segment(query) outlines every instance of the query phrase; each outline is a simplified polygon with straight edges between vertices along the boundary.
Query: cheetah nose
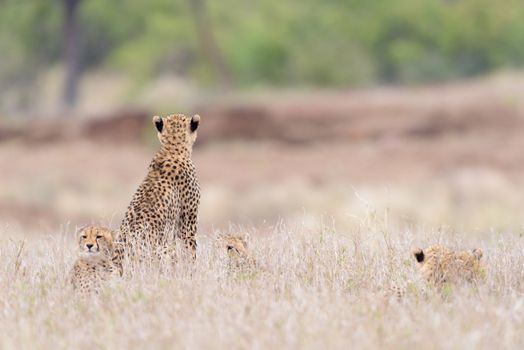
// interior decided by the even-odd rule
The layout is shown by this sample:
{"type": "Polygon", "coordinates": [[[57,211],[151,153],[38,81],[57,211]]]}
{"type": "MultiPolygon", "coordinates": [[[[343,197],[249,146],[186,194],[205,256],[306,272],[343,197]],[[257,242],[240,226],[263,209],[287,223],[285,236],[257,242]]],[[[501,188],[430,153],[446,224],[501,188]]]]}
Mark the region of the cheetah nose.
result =
{"type": "Polygon", "coordinates": [[[86,247],[90,250],[93,246],[93,244],[86,244],[86,247]]]}

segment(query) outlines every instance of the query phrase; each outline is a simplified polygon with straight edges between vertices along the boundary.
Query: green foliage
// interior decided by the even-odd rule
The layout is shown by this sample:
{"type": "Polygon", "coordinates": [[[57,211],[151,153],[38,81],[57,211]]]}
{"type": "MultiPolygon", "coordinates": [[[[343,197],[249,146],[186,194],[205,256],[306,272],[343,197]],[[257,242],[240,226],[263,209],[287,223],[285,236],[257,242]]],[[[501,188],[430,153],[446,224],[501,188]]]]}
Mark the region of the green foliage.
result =
{"type": "Polygon", "coordinates": [[[26,84],[36,72],[47,64],[58,59],[60,55],[60,45],[54,39],[60,28],[60,16],[53,4],[45,1],[36,1],[32,2],[11,0],[3,3],[0,13],[0,52],[2,57],[0,61],[0,88],[16,83],[26,84]]]}
{"type": "MultiPolygon", "coordinates": [[[[342,86],[380,82],[405,83],[431,81],[476,75],[502,68],[522,67],[524,61],[524,2],[517,0],[385,0],[377,1],[355,0],[295,0],[285,1],[207,0],[207,22],[235,84],[242,86],[265,85],[285,85],[342,86]]],[[[141,82],[160,74],[175,73],[203,83],[211,83],[219,78],[213,75],[212,58],[207,56],[197,30],[204,23],[196,23],[188,0],[81,0],[79,18],[81,32],[81,64],[84,70],[107,66],[123,71],[141,82]]],[[[57,0],[8,0],[3,2],[0,14],[0,51],[3,55],[0,65],[0,87],[31,80],[37,73],[60,60],[62,55],[62,2],[57,0]]]]}

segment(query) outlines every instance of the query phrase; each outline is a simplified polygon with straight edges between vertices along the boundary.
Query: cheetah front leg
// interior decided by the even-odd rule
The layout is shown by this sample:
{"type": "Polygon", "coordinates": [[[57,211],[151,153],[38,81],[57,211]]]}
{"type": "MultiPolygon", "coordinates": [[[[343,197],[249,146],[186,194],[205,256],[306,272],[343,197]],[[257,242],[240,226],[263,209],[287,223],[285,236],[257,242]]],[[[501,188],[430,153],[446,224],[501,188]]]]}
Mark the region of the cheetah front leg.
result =
{"type": "Polygon", "coordinates": [[[198,217],[197,208],[190,208],[187,210],[182,212],[180,216],[179,227],[178,233],[179,237],[184,243],[185,247],[191,255],[194,261],[196,258],[196,252],[197,244],[196,239],[197,225],[197,221],[198,217]]]}
{"type": "Polygon", "coordinates": [[[114,242],[114,249],[113,254],[111,258],[114,268],[115,267],[118,272],[120,276],[123,276],[123,260],[125,252],[124,247],[124,243],[119,241],[118,242],[114,242]]]}

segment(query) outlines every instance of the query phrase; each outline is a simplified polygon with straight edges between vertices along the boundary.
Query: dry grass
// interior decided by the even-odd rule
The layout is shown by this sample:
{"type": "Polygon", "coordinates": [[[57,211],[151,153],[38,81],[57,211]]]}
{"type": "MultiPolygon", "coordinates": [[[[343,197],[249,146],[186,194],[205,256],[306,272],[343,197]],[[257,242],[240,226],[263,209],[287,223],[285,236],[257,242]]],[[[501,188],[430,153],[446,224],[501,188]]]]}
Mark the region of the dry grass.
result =
{"type": "MultiPolygon", "coordinates": [[[[26,149],[15,146],[3,148],[0,197],[0,349],[37,348],[67,349],[72,348],[173,348],[360,348],[521,348],[524,344],[524,241],[520,219],[524,192],[497,170],[461,169],[444,174],[435,173],[433,180],[393,185],[358,184],[340,174],[319,182],[306,178],[278,175],[265,182],[256,178],[243,181],[272,162],[262,162],[262,153],[250,163],[243,163],[253,149],[244,149],[240,160],[218,167],[211,156],[231,153],[220,149],[200,159],[203,188],[198,258],[194,266],[181,260],[175,267],[134,266],[93,300],[78,300],[69,287],[66,278],[76,256],[75,227],[42,229],[37,212],[23,210],[28,204],[51,211],[52,222],[97,223],[114,227],[143,175],[151,150],[128,148],[102,149],[89,144],[64,148],[26,149]],[[488,277],[482,285],[447,288],[441,294],[424,286],[410,252],[414,246],[423,247],[440,242],[461,249],[483,248],[488,277]],[[213,236],[228,233],[249,233],[249,244],[260,271],[228,271],[227,253],[217,248],[213,236]],[[407,297],[400,302],[385,295],[390,285],[408,285],[407,297]],[[84,163],[97,170],[94,177],[85,171],[84,163]],[[18,235],[15,217],[24,223],[18,235]],[[35,166],[42,172],[35,182],[35,166]],[[230,174],[219,172],[229,168],[230,174]],[[282,220],[285,224],[271,225],[282,220]]],[[[300,167],[286,166],[287,171],[299,172],[300,167]]]]}
{"type": "Polygon", "coordinates": [[[333,225],[318,224],[319,229],[311,229],[309,225],[280,224],[261,234],[251,227],[251,245],[255,257],[263,268],[258,272],[228,271],[227,252],[217,250],[212,236],[199,236],[198,259],[194,265],[181,260],[174,268],[147,266],[135,266],[106,288],[100,296],[87,300],[78,299],[67,285],[66,275],[75,258],[74,229],[66,229],[60,234],[23,241],[10,238],[5,228],[0,234],[0,349],[29,348],[175,348],[239,349],[248,348],[416,348],[520,348],[524,343],[524,254],[524,239],[516,234],[494,232],[490,235],[466,235],[446,230],[390,223],[386,213],[367,212],[346,229],[335,229],[333,225]],[[487,280],[479,285],[448,288],[441,293],[426,287],[418,275],[414,260],[410,254],[411,248],[438,242],[462,249],[480,247],[486,252],[487,280]],[[400,302],[384,295],[390,284],[405,284],[409,282],[407,297],[400,302]]]}

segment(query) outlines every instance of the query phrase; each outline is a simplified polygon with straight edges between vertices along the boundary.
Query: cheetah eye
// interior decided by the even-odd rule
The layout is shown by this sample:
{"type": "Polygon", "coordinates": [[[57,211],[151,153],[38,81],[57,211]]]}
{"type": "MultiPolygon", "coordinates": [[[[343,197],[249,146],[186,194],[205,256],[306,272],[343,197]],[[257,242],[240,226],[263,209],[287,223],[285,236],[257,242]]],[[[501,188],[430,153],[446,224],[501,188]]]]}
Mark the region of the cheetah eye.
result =
{"type": "Polygon", "coordinates": [[[100,235],[99,235],[98,236],[97,234],[96,239],[100,239],[104,237],[100,235]]]}
{"type": "Polygon", "coordinates": [[[81,238],[83,239],[87,239],[87,236],[86,235],[82,235],[81,238]]]}

